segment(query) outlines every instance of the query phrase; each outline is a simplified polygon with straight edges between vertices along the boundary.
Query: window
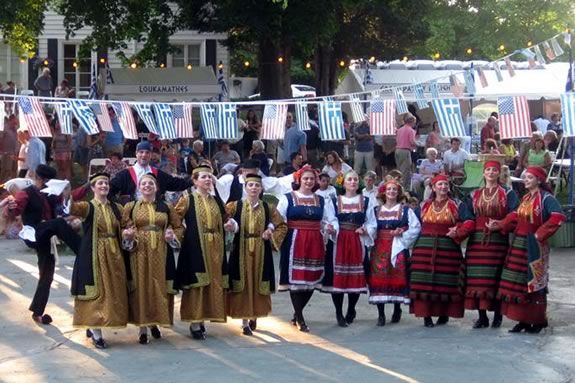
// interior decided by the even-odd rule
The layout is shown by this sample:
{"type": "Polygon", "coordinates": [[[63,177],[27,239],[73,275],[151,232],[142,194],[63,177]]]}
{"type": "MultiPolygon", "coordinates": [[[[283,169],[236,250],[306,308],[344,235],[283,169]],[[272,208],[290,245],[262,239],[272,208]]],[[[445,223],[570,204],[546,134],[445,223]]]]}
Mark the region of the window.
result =
{"type": "Polygon", "coordinates": [[[188,44],[186,45],[174,45],[175,50],[172,54],[172,67],[183,67],[189,64],[193,66],[201,66],[201,44],[188,44]]]}
{"type": "Polygon", "coordinates": [[[2,86],[6,86],[6,82],[11,81],[15,83],[17,87],[20,87],[22,65],[21,65],[19,56],[12,50],[10,46],[0,40],[0,82],[2,86]]]}
{"type": "Polygon", "coordinates": [[[71,88],[75,88],[77,92],[80,91],[88,91],[91,83],[90,64],[90,57],[79,57],[79,44],[64,44],[63,47],[64,58],[63,56],[64,68],[64,78],[67,79],[71,88]],[[73,66],[77,62],[77,67],[73,66]]]}

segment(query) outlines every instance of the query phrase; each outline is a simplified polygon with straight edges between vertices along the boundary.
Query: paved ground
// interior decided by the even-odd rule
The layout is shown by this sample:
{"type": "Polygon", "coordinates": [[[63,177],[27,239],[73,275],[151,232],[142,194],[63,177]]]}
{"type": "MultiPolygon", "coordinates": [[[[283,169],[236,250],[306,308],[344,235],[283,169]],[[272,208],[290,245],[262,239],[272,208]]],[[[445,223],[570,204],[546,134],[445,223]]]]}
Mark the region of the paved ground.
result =
{"type": "Polygon", "coordinates": [[[357,322],[345,330],[336,326],[330,296],[318,293],[312,298],[306,317],[312,334],[300,333],[287,323],[292,311],[287,293],[275,294],[273,303],[274,315],[257,323],[261,329],[254,337],[241,336],[238,321],[230,321],[226,324],[208,324],[209,339],[201,343],[190,339],[185,325],[177,321],[173,329],[163,331],[164,339],[143,346],[136,343],[137,330],[133,327],[118,331],[105,333],[110,349],[95,350],[84,336],[84,332],[71,326],[72,301],[69,295],[69,280],[74,257],[61,257],[48,309],[55,319],[53,326],[38,326],[31,321],[27,307],[36,284],[35,255],[20,242],[2,240],[0,244],[0,382],[183,382],[243,382],[260,381],[285,382],[482,382],[571,382],[575,373],[575,277],[575,250],[559,250],[552,254],[550,313],[551,327],[539,335],[513,335],[506,332],[513,324],[506,321],[501,329],[471,330],[476,313],[469,313],[466,318],[450,322],[449,326],[430,329],[423,328],[421,321],[405,314],[401,323],[380,328],[375,326],[377,313],[375,307],[367,305],[365,296],[360,299],[357,322]]]}

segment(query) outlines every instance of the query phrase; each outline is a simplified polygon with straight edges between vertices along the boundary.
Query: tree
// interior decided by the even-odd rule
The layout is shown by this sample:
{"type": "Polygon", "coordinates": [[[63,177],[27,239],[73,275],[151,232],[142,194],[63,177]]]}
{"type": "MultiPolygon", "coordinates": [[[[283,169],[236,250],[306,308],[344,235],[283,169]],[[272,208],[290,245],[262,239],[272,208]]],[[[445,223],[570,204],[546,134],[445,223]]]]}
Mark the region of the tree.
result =
{"type": "Polygon", "coordinates": [[[47,8],[49,0],[11,0],[3,3],[0,13],[0,28],[4,39],[19,55],[32,57],[37,45],[36,40],[43,28],[43,21],[44,13],[47,8]]]}

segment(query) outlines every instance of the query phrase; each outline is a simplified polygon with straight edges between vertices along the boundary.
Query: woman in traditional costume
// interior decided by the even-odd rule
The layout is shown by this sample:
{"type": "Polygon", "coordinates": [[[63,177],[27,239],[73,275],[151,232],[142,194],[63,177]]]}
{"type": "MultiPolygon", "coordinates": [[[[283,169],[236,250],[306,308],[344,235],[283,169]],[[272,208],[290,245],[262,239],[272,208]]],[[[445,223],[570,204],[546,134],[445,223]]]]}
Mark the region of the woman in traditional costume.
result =
{"type": "Polygon", "coordinates": [[[175,206],[176,213],[183,218],[186,225],[177,264],[177,284],[183,291],[180,310],[181,320],[190,323],[191,338],[198,340],[205,340],[205,332],[204,321],[225,322],[227,313],[226,306],[226,291],[229,285],[227,272],[228,268],[224,247],[224,232],[223,225],[225,213],[224,207],[219,197],[210,195],[213,189],[213,171],[208,165],[202,165],[192,170],[192,179],[195,187],[194,191],[184,194],[175,206]]]}
{"type": "Polygon", "coordinates": [[[519,322],[509,332],[516,333],[523,331],[537,333],[548,326],[546,311],[547,305],[549,256],[550,250],[547,240],[555,233],[566,219],[559,203],[555,198],[546,182],[547,174],[543,168],[536,166],[527,167],[524,177],[524,182],[527,192],[516,211],[511,212],[502,220],[492,220],[487,224],[491,231],[513,232],[515,235],[504,263],[498,295],[502,302],[502,314],[508,318],[519,322]]]}
{"type": "Polygon", "coordinates": [[[463,293],[464,284],[463,259],[460,245],[452,238],[447,236],[449,229],[459,222],[459,204],[449,197],[449,181],[446,175],[437,175],[432,180],[432,197],[424,203],[421,210],[421,233],[414,246],[411,259],[410,290],[411,305],[410,311],[418,317],[424,317],[424,326],[429,327],[434,327],[432,316],[439,316],[436,325],[445,325],[451,318],[460,318],[464,316],[463,293]]]}
{"type": "Polygon", "coordinates": [[[171,206],[161,201],[156,201],[157,185],[157,179],[151,172],[142,176],[138,182],[139,200],[128,203],[124,208],[122,221],[123,233],[123,247],[130,252],[130,261],[132,281],[129,296],[130,311],[129,322],[139,327],[139,344],[148,344],[148,326],[154,339],[162,338],[158,326],[167,327],[173,325],[173,296],[178,293],[174,288],[175,266],[175,260],[172,248],[180,247],[177,236],[181,237],[183,230],[180,219],[171,206]]]}
{"type": "Polygon", "coordinates": [[[338,223],[339,229],[333,240],[328,241],[325,262],[325,273],[322,283],[321,291],[331,293],[336,312],[336,319],[339,327],[346,327],[354,321],[356,314],[355,308],[361,293],[367,293],[367,285],[366,276],[368,261],[368,253],[367,248],[373,246],[373,237],[376,225],[373,208],[370,204],[369,198],[357,193],[359,182],[359,175],[354,171],[350,171],[345,174],[343,184],[345,194],[337,196],[332,200],[325,200],[326,204],[333,204],[338,223]],[[343,302],[345,293],[348,293],[348,309],[344,318],[343,314],[343,302]]]}
{"type": "Polygon", "coordinates": [[[257,318],[267,316],[272,312],[271,295],[275,290],[275,277],[272,250],[278,251],[287,231],[287,227],[275,209],[259,198],[262,191],[262,177],[255,174],[247,174],[245,181],[246,197],[239,201],[230,202],[226,206],[226,213],[229,218],[223,228],[235,233],[232,249],[229,260],[230,288],[228,295],[228,315],[236,319],[242,319],[242,329],[244,335],[252,335],[257,326],[257,318]]]}
{"type": "Polygon", "coordinates": [[[74,303],[73,326],[87,328],[86,335],[91,338],[96,348],[106,348],[107,344],[103,337],[102,328],[121,328],[126,327],[128,320],[128,280],[126,266],[126,259],[120,247],[120,225],[122,214],[122,206],[108,201],[109,185],[109,176],[105,173],[96,173],[90,179],[90,185],[95,197],[89,202],[72,202],[70,214],[83,219],[83,235],[79,253],[76,257],[72,276],[71,293],[75,298],[74,303]]]}
{"type": "Polygon", "coordinates": [[[410,304],[409,291],[409,249],[418,237],[421,229],[421,225],[414,211],[405,204],[402,186],[398,181],[390,179],[380,186],[377,197],[381,205],[374,207],[377,226],[376,242],[370,253],[368,285],[369,289],[369,303],[377,305],[378,311],[377,326],[386,326],[385,303],[394,303],[394,308],[391,323],[399,323],[402,313],[401,304],[410,304]]]}
{"type": "Polygon", "coordinates": [[[333,204],[325,202],[322,197],[313,193],[318,183],[318,177],[315,170],[308,165],[306,165],[294,173],[295,190],[280,197],[277,207],[279,213],[287,223],[288,229],[287,235],[281,247],[280,266],[280,291],[290,291],[290,296],[294,310],[293,324],[298,326],[301,332],[309,332],[309,328],[305,322],[303,310],[311,298],[314,289],[320,288],[324,274],[325,248],[324,235],[334,235],[338,229],[338,223],[334,213],[333,204]]]}
{"type": "Polygon", "coordinates": [[[466,199],[464,208],[461,214],[462,224],[455,228],[456,236],[460,240],[469,237],[466,249],[466,279],[465,310],[478,310],[479,317],[472,327],[477,329],[489,327],[489,319],[486,311],[494,311],[494,316],[491,324],[494,329],[500,327],[502,320],[500,302],[496,296],[503,265],[508,249],[508,237],[506,233],[496,232],[490,232],[486,225],[490,219],[500,220],[518,207],[519,201],[514,191],[500,184],[501,163],[497,161],[487,161],[484,165],[484,173],[485,186],[470,193],[466,199]]]}

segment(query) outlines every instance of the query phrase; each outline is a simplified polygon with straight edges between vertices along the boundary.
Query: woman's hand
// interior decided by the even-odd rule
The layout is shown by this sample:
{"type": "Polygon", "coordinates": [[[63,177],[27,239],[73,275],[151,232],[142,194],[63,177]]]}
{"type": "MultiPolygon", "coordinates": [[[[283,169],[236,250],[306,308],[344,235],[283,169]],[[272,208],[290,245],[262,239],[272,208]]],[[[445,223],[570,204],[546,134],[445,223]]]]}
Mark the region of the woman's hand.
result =
{"type": "Polygon", "coordinates": [[[398,237],[399,237],[406,231],[402,228],[397,228],[394,230],[392,230],[390,234],[393,236],[398,237]]]}
{"type": "Polygon", "coordinates": [[[449,228],[448,233],[447,231],[446,236],[450,238],[454,238],[456,237],[456,233],[457,229],[454,225],[453,227],[449,228]]]}
{"type": "Polygon", "coordinates": [[[360,235],[363,235],[368,231],[365,229],[366,228],[362,226],[360,227],[359,228],[355,230],[355,234],[356,233],[360,235]]]}
{"type": "Polygon", "coordinates": [[[235,226],[232,220],[233,219],[228,219],[224,225],[224,230],[228,232],[234,232],[235,226]]]}
{"type": "Polygon", "coordinates": [[[494,231],[501,230],[502,225],[502,221],[500,220],[489,219],[488,223],[485,224],[486,228],[490,231],[494,231]]]}
{"type": "Polygon", "coordinates": [[[272,238],[273,232],[272,230],[268,228],[262,234],[262,238],[265,240],[270,240],[272,238]]]}
{"type": "Polygon", "coordinates": [[[329,224],[326,227],[326,232],[331,235],[334,234],[336,234],[336,231],[333,225],[329,224]]]}
{"type": "Polygon", "coordinates": [[[123,239],[125,240],[132,241],[135,239],[136,231],[134,227],[132,226],[130,226],[123,230],[122,235],[123,239]]]}

